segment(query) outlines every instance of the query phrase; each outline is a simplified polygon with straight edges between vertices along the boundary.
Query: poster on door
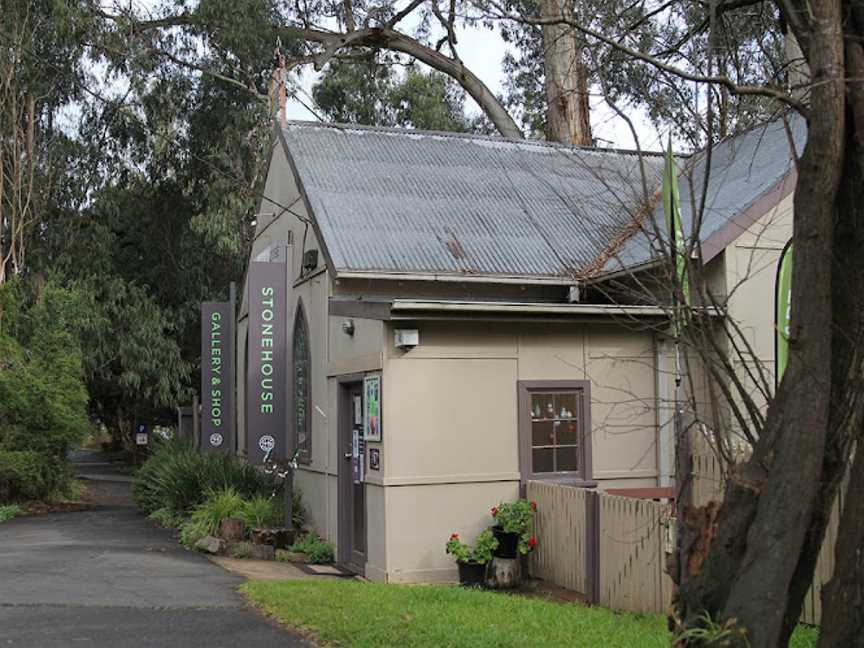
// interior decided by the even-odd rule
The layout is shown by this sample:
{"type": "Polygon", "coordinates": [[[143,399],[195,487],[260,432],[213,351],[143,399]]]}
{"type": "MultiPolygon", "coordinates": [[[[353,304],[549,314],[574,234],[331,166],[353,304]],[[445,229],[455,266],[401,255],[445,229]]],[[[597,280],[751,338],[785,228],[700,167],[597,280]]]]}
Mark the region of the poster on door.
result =
{"type": "Polygon", "coordinates": [[[367,375],[364,379],[364,415],[363,438],[367,441],[381,441],[381,379],[380,375],[367,375]]]}

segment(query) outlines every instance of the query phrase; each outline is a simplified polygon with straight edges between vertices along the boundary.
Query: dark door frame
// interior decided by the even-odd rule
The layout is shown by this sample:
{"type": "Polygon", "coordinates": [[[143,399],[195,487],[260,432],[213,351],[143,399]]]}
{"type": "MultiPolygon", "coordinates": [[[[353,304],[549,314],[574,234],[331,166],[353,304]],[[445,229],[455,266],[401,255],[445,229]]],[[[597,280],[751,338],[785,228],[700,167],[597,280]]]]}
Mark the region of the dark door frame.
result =
{"type": "MultiPolygon", "coordinates": [[[[352,387],[359,385],[362,393],[364,373],[356,373],[337,376],[338,390],[337,415],[337,459],[338,463],[337,476],[337,528],[338,548],[337,563],[361,575],[365,572],[365,560],[359,560],[353,549],[352,535],[353,531],[353,474],[351,461],[346,458],[346,453],[350,453],[352,444],[353,404],[350,397],[352,387]]],[[[364,529],[368,537],[368,528],[366,522],[366,508],[364,504],[362,514],[364,518],[364,529]]]]}

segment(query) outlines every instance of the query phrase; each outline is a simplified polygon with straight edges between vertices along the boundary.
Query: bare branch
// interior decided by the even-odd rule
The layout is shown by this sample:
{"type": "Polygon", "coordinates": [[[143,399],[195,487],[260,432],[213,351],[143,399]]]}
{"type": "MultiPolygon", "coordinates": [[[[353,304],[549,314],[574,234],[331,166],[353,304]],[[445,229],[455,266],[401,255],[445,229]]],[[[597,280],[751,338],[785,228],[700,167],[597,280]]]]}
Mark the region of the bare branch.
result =
{"type": "Polygon", "coordinates": [[[506,20],[536,26],[565,24],[598,41],[634,59],[647,63],[660,70],[683,79],[699,83],[724,86],[733,94],[761,96],[771,98],[791,107],[803,115],[807,114],[806,106],[782,90],[764,86],[738,85],[726,76],[720,75],[699,75],[667,63],[654,55],[639,51],[626,45],[619,39],[615,39],[584,25],[577,21],[564,16],[552,17],[520,16],[510,14],[494,0],[490,0],[490,5],[496,8],[500,15],[487,17],[499,20],[506,20]]]}

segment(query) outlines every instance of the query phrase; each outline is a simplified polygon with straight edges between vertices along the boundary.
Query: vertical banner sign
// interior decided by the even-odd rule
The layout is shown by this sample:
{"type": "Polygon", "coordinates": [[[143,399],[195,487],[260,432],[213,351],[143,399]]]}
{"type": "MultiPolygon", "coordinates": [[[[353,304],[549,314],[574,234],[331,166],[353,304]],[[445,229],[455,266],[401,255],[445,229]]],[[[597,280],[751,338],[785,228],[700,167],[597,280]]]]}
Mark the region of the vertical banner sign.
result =
{"type": "Polygon", "coordinates": [[[201,396],[202,408],[200,430],[201,435],[199,447],[204,451],[223,453],[234,452],[235,422],[234,395],[234,311],[232,302],[204,302],[201,307],[201,396]]]}
{"type": "Polygon", "coordinates": [[[248,332],[248,367],[246,396],[247,404],[247,424],[246,429],[248,460],[255,465],[271,460],[284,459],[287,455],[286,411],[287,407],[287,324],[286,320],[287,298],[286,265],[282,263],[252,262],[249,267],[248,278],[249,327],[248,332]]]}
{"type": "Polygon", "coordinates": [[[792,241],[788,241],[782,252],[778,264],[775,293],[775,385],[778,386],[788,364],[790,327],[792,278],[792,264],[793,250],[792,241]]]}
{"type": "Polygon", "coordinates": [[[673,304],[675,308],[675,321],[676,333],[680,333],[680,327],[686,319],[678,307],[679,297],[678,290],[684,298],[684,305],[689,307],[689,283],[686,266],[686,247],[680,212],[680,200],[677,179],[677,168],[674,161],[670,136],[669,143],[665,157],[662,187],[662,194],[663,206],[670,243],[669,249],[675,270],[674,274],[676,280],[673,291],[673,304]]]}

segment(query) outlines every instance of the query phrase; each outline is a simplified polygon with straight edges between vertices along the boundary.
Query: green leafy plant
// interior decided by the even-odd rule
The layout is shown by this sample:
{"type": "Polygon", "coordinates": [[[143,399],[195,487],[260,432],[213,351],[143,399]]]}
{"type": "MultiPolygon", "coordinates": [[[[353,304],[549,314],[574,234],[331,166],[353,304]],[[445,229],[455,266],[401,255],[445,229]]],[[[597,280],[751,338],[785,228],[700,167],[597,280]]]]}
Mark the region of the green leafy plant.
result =
{"type": "Polygon", "coordinates": [[[241,517],[244,521],[245,525],[250,528],[260,528],[278,526],[281,522],[283,516],[282,507],[282,498],[265,497],[257,495],[243,503],[241,517]]]}
{"type": "Polygon", "coordinates": [[[280,496],[281,486],[273,477],[235,457],[230,456],[202,454],[189,443],[178,440],[156,441],[153,454],[137,472],[133,486],[133,492],[140,508],[148,514],[165,507],[173,514],[184,514],[203,502],[208,493],[231,488],[243,498],[280,496]]]}
{"type": "Polygon", "coordinates": [[[309,563],[315,564],[332,562],[334,558],[334,551],[333,546],[320,538],[315,531],[311,531],[299,539],[290,547],[290,551],[305,554],[309,563]]]}
{"type": "Polygon", "coordinates": [[[180,525],[180,542],[191,549],[202,538],[209,535],[216,535],[222,520],[235,517],[241,518],[246,503],[240,495],[231,488],[215,491],[211,491],[203,503],[196,507],[186,521],[180,525]]]}
{"type": "Polygon", "coordinates": [[[208,535],[205,524],[200,521],[196,521],[188,519],[180,525],[180,542],[185,546],[192,549],[198,541],[208,535]]]}
{"type": "Polygon", "coordinates": [[[218,531],[222,520],[229,518],[242,518],[247,503],[232,487],[210,492],[204,502],[194,509],[190,517],[191,521],[200,524],[206,535],[215,535],[218,531]]]}
{"type": "Polygon", "coordinates": [[[24,450],[0,450],[0,500],[5,502],[55,499],[69,490],[73,471],[66,460],[34,451],[24,450]]]}
{"type": "Polygon", "coordinates": [[[168,508],[162,508],[156,510],[147,517],[161,526],[167,528],[180,528],[184,522],[184,518],[171,512],[168,508]]]}
{"type": "Polygon", "coordinates": [[[239,542],[230,546],[228,552],[231,557],[239,559],[249,559],[252,555],[252,544],[249,542],[239,542]]]}
{"type": "Polygon", "coordinates": [[[505,533],[513,533],[519,535],[518,551],[522,554],[527,554],[534,550],[537,544],[537,540],[533,533],[533,522],[537,507],[536,502],[523,499],[510,503],[502,503],[492,508],[490,512],[498,528],[505,533]]]}
{"type": "Polygon", "coordinates": [[[306,511],[302,501],[302,491],[295,486],[292,493],[292,498],[293,502],[292,507],[292,523],[294,529],[299,530],[304,527],[306,519],[306,511]]]}
{"type": "Polygon", "coordinates": [[[698,617],[700,626],[687,629],[676,635],[676,644],[688,645],[692,643],[702,646],[710,646],[718,648],[737,646],[750,647],[750,642],[746,635],[746,630],[737,625],[737,620],[733,618],[721,623],[714,620],[708,612],[703,612],[698,617]]]}
{"type": "Polygon", "coordinates": [[[11,504],[13,505],[6,505],[0,506],[0,523],[7,521],[21,514],[23,510],[17,505],[11,504]]]}
{"type": "Polygon", "coordinates": [[[498,541],[494,536],[491,530],[487,529],[478,535],[473,548],[469,545],[461,541],[459,534],[454,532],[450,537],[446,545],[446,553],[453,555],[457,561],[463,563],[472,562],[484,564],[492,560],[494,550],[498,547],[498,541]]]}

